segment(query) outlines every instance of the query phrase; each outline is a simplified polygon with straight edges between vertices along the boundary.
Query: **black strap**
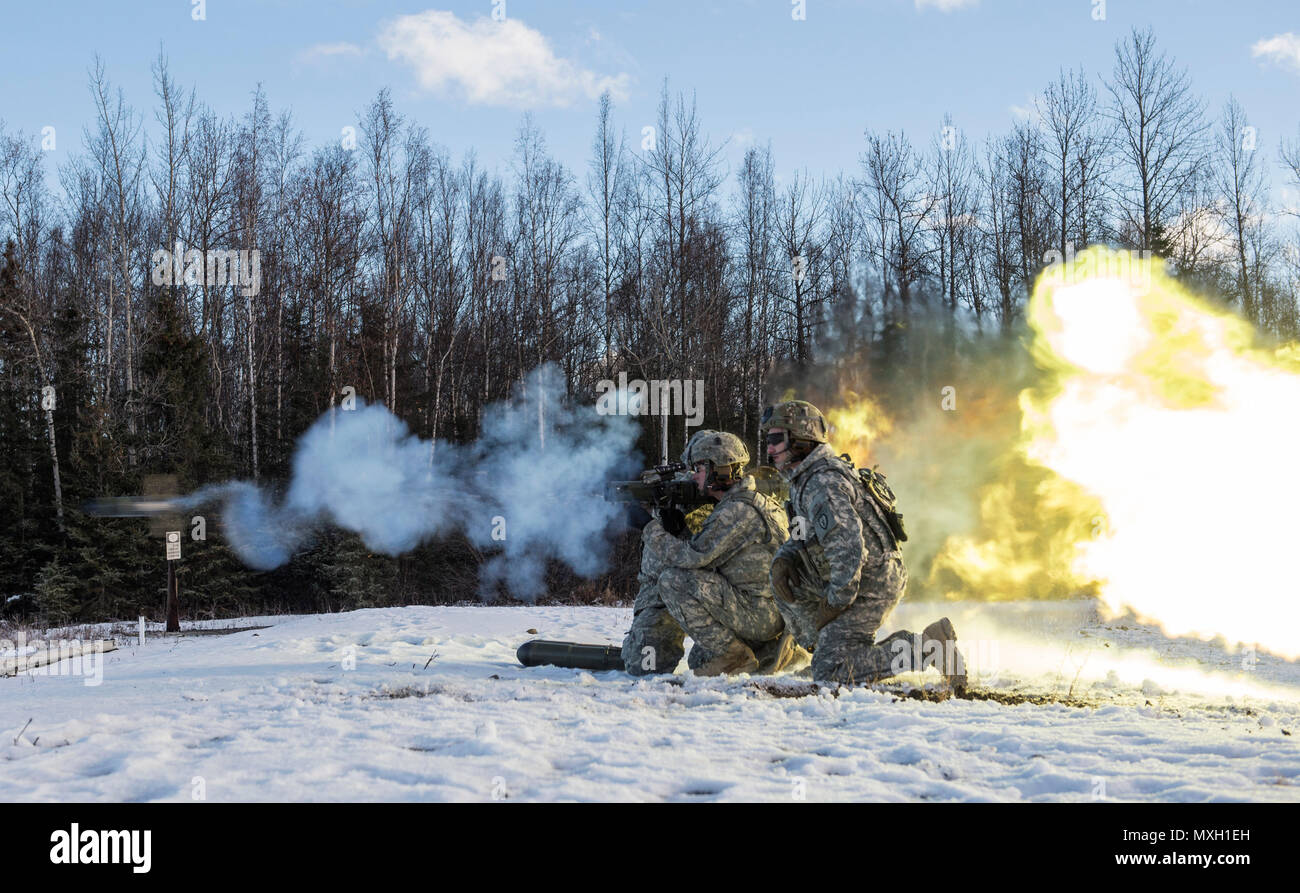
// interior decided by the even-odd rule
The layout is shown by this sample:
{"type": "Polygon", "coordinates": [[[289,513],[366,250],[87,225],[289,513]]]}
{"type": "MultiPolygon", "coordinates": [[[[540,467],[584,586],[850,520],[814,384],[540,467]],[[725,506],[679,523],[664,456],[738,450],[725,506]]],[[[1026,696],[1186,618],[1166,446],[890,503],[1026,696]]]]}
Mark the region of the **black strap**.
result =
{"type": "Polygon", "coordinates": [[[859,474],[837,462],[833,462],[824,457],[816,462],[808,471],[804,481],[800,486],[799,497],[802,505],[802,495],[807,483],[815,473],[825,470],[829,470],[840,474],[848,479],[862,497],[864,502],[870,505],[879,523],[887,532],[893,549],[888,551],[898,551],[900,546],[884,513],[876,498],[868,489],[859,474]]]}

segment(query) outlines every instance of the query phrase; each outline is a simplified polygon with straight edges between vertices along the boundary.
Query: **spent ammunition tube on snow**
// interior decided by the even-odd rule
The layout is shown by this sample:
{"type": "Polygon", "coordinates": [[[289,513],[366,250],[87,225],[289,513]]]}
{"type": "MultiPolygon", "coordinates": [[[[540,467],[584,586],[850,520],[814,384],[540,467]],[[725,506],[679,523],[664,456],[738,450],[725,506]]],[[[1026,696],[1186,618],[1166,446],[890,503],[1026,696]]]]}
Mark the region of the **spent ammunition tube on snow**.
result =
{"type": "Polygon", "coordinates": [[[522,665],[528,667],[545,665],[592,670],[624,670],[620,646],[583,644],[549,640],[531,640],[521,645],[517,651],[517,658],[522,665]]]}

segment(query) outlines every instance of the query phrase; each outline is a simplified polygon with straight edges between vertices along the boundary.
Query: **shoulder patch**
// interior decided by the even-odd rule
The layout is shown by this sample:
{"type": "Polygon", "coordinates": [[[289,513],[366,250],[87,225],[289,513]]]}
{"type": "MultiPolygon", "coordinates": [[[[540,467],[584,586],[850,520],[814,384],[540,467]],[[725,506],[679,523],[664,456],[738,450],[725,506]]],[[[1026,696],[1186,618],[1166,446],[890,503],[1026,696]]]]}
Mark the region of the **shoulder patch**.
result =
{"type": "Polygon", "coordinates": [[[835,519],[827,505],[823,505],[814,517],[813,522],[815,529],[819,535],[827,533],[835,526],[835,519]]]}

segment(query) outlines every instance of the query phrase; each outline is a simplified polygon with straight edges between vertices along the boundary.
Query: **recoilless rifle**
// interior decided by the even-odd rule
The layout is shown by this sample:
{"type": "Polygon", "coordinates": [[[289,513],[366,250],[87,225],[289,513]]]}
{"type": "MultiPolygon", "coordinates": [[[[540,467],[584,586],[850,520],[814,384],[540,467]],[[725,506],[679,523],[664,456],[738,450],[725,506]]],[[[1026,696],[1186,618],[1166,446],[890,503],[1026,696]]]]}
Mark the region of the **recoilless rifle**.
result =
{"type": "MultiPolygon", "coordinates": [[[[700,492],[693,480],[684,475],[691,470],[683,463],[678,462],[656,466],[643,472],[637,481],[611,481],[606,483],[605,500],[612,502],[638,503],[648,508],[676,508],[685,510],[713,503],[714,499],[706,493],[700,492]]],[[[788,495],[788,486],[774,467],[760,466],[745,473],[754,477],[758,492],[784,502],[788,495]]]]}

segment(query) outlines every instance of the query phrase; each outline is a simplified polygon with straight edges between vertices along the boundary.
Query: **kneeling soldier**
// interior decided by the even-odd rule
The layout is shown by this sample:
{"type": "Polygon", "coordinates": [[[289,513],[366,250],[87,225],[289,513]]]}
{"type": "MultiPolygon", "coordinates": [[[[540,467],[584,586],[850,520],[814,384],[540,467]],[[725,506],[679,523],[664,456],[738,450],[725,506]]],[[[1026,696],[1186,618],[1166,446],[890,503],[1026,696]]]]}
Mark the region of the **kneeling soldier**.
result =
{"type": "Polygon", "coordinates": [[[874,638],[884,619],[901,598],[908,578],[901,551],[883,507],[866,489],[854,467],[837,456],[829,445],[827,423],[818,408],[804,401],[789,401],[766,408],[761,424],[769,457],[790,484],[789,518],[795,536],[779,549],[772,564],[772,583],[788,628],[799,645],[813,652],[812,667],[814,680],[858,684],[935,665],[955,688],[966,685],[965,662],[956,648],[956,633],[947,617],[930,624],[919,636],[902,630],[877,643],[874,638]]]}
{"type": "Polygon", "coordinates": [[[789,534],[785,514],[777,501],[757,492],[753,478],[743,473],[750,457],[741,439],[728,433],[702,430],[691,437],[681,460],[693,470],[696,487],[718,501],[698,533],[688,539],[671,534],[657,518],[643,529],[644,551],[634,621],[622,648],[626,671],[638,675],[655,672],[672,673],[682,655],[685,634],[695,641],[687,664],[699,675],[780,671],[793,658],[795,650],[772,594],[769,571],[773,556],[789,534]]]}

